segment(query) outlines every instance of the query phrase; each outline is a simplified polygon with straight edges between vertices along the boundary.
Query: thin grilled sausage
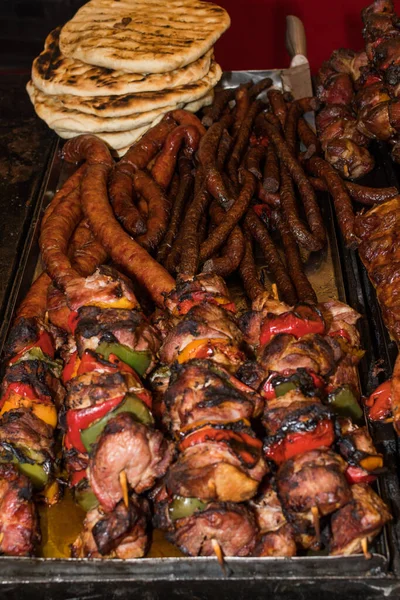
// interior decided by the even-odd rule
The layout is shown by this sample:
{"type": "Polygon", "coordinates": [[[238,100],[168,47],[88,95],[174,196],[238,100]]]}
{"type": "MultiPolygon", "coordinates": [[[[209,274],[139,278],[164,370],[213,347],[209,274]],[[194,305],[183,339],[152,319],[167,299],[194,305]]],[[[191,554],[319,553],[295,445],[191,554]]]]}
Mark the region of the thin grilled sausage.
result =
{"type": "Polygon", "coordinates": [[[134,190],[146,200],[148,205],[147,228],[146,233],[136,238],[137,242],[143,247],[149,251],[155,250],[163,238],[165,234],[168,224],[170,208],[170,203],[168,198],[161,188],[146,171],[138,170],[133,177],[134,190]]]}
{"type": "Polygon", "coordinates": [[[199,263],[199,252],[200,248],[199,237],[199,224],[210,202],[210,196],[205,188],[201,188],[198,194],[188,208],[183,225],[182,239],[184,240],[184,252],[182,251],[180,264],[178,270],[181,277],[195,276],[199,263]]]}
{"type": "Polygon", "coordinates": [[[198,148],[201,137],[199,130],[193,125],[181,125],[170,132],[161,151],[157,157],[151,171],[153,178],[163,190],[167,190],[171,181],[176,165],[178,153],[183,141],[185,144],[185,153],[190,159],[198,148]]]}
{"type": "Polygon", "coordinates": [[[245,169],[243,172],[243,185],[238,198],[230,210],[226,213],[223,221],[213,230],[209,236],[201,246],[200,253],[200,262],[202,263],[215,254],[225,241],[231,232],[246,212],[256,189],[256,182],[254,176],[245,169]]]}
{"type": "Polygon", "coordinates": [[[115,167],[111,173],[109,187],[109,197],[116,217],[127,232],[134,237],[146,233],[146,223],[134,203],[135,194],[134,190],[132,177],[115,167]]]}
{"type": "Polygon", "coordinates": [[[308,167],[313,174],[325,180],[329,191],[332,196],[334,202],[335,210],[339,225],[347,247],[355,247],[357,243],[357,239],[354,233],[355,217],[351,201],[351,199],[344,183],[338,174],[324,159],[317,157],[312,157],[308,162],[308,167]]]}
{"type": "Polygon", "coordinates": [[[193,187],[193,179],[191,164],[191,160],[182,154],[178,159],[179,177],[179,186],[172,208],[170,221],[167,232],[162,243],[159,248],[157,255],[157,260],[162,264],[164,264],[165,260],[171,249],[180,225],[185,205],[188,203],[193,187]]]}
{"type": "Polygon", "coordinates": [[[201,137],[206,133],[206,129],[197,116],[191,112],[184,109],[176,109],[170,112],[165,116],[170,117],[174,120],[180,125],[186,127],[195,127],[198,131],[201,137]]]}
{"type": "Polygon", "coordinates": [[[296,304],[297,299],[297,295],[292,282],[283,263],[267,229],[254,212],[253,210],[249,210],[246,215],[245,224],[260,247],[267,263],[267,265],[275,280],[281,300],[291,305],[296,304]]]}
{"type": "Polygon", "coordinates": [[[291,229],[296,238],[308,250],[315,251],[322,248],[326,239],[326,234],[320,210],[316,198],[314,190],[300,165],[285,141],[274,126],[267,120],[269,116],[266,116],[264,127],[270,139],[274,145],[279,158],[286,168],[295,182],[297,186],[302,199],[307,219],[311,232],[306,235],[303,227],[301,231],[301,235],[297,235],[297,232],[291,229]]]}
{"type": "Polygon", "coordinates": [[[299,302],[317,303],[317,297],[315,292],[305,274],[297,244],[295,239],[291,232],[287,222],[285,216],[278,211],[275,211],[273,216],[282,240],[289,275],[295,287],[299,302]]]}
{"type": "Polygon", "coordinates": [[[252,245],[251,234],[245,227],[245,237],[244,239],[245,249],[243,257],[239,267],[239,271],[246,294],[251,301],[255,300],[258,296],[262,294],[265,290],[260,281],[254,259],[252,245]]]}
{"type": "Polygon", "coordinates": [[[267,94],[272,110],[274,114],[278,119],[283,130],[284,129],[286,120],[287,112],[287,106],[281,91],[272,89],[267,94]]]}
{"type": "Polygon", "coordinates": [[[252,85],[249,90],[249,95],[251,99],[254,99],[258,97],[263,91],[267,89],[273,85],[273,82],[271,78],[267,77],[265,77],[255,84],[252,85]]]}
{"type": "MultiPolygon", "coordinates": [[[[378,188],[373,188],[359,185],[348,181],[343,181],[352,199],[364,205],[371,206],[378,203],[382,203],[399,195],[399,191],[396,187],[378,188]]],[[[328,189],[325,180],[318,177],[310,177],[309,180],[314,189],[318,191],[327,191],[328,189]]]]}
{"type": "Polygon", "coordinates": [[[297,127],[297,131],[301,141],[306,149],[304,154],[304,158],[307,159],[316,154],[321,153],[321,146],[319,141],[316,135],[307,122],[303,117],[300,117],[298,121],[297,127]]]}
{"type": "Polygon", "coordinates": [[[220,119],[224,109],[229,102],[234,99],[235,90],[233,87],[228,89],[221,89],[216,92],[213,103],[209,108],[206,113],[202,119],[202,124],[208,128],[220,119]]]}
{"type": "Polygon", "coordinates": [[[285,122],[284,133],[285,138],[288,145],[292,152],[296,155],[297,139],[297,131],[298,121],[302,113],[302,112],[299,106],[295,101],[290,105],[285,122]]]}
{"type": "Polygon", "coordinates": [[[234,112],[235,118],[232,129],[234,137],[238,134],[239,130],[244,119],[249,109],[250,105],[250,98],[249,94],[248,87],[242,85],[235,89],[235,108],[234,112]]]}
{"type": "Polygon", "coordinates": [[[264,167],[263,178],[262,186],[265,191],[271,193],[276,193],[279,189],[280,182],[279,165],[278,159],[273,145],[269,144],[266,151],[266,158],[264,167]]]}
{"type": "Polygon", "coordinates": [[[200,164],[204,172],[207,190],[224,208],[228,209],[233,203],[234,199],[230,197],[227,191],[220,172],[217,167],[217,150],[223,131],[232,123],[233,117],[230,115],[226,115],[219,121],[211,126],[205,135],[201,139],[197,155],[200,164]]]}
{"type": "Polygon", "coordinates": [[[245,156],[244,163],[244,167],[254,175],[256,179],[261,180],[263,176],[261,168],[261,164],[266,152],[266,148],[262,145],[258,145],[256,146],[251,146],[248,150],[245,156]]]}
{"type": "MultiPolygon", "coordinates": [[[[222,277],[226,277],[236,270],[239,266],[243,257],[244,251],[244,239],[243,234],[239,226],[235,226],[222,249],[220,257],[213,257],[204,263],[202,272],[211,272],[222,277]]],[[[213,223],[218,225],[225,219],[226,214],[219,205],[213,202],[210,208],[210,213],[213,223]]]]}
{"type": "Polygon", "coordinates": [[[240,126],[232,152],[227,164],[227,172],[230,178],[235,183],[233,184],[238,185],[238,172],[240,164],[249,141],[253,123],[258,114],[263,109],[263,104],[256,99],[251,105],[247,113],[240,126]]]}

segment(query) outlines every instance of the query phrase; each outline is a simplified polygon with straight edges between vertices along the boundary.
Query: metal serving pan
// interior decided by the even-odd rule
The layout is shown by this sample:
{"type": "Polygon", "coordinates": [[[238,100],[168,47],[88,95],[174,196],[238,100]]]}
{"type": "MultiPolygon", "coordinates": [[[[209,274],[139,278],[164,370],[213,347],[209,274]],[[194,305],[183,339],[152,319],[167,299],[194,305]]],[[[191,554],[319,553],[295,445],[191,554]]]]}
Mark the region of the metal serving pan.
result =
{"type": "MultiPolygon", "coordinates": [[[[203,599],[219,597],[224,598],[264,598],[267,593],[275,592],[273,597],[300,598],[317,582],[323,598],[339,598],[343,592],[355,594],[368,588],[370,597],[381,597],[382,589],[387,596],[395,591],[397,584],[394,579],[397,570],[396,527],[389,525],[375,542],[370,561],[359,555],[348,557],[334,557],[319,555],[289,558],[226,558],[226,573],[223,573],[215,558],[168,557],[120,560],[49,558],[0,558],[0,591],[12,598],[35,597],[40,593],[45,598],[57,595],[57,598],[93,597],[106,594],[116,599],[129,592],[140,598],[152,599],[187,597],[203,599]]],[[[352,268],[356,256],[352,254],[350,260],[335,232],[335,222],[327,194],[320,196],[328,233],[328,245],[326,250],[310,260],[307,265],[307,272],[321,301],[335,297],[360,309],[366,306],[359,266],[352,268]]],[[[20,265],[13,283],[0,333],[0,352],[6,339],[14,310],[29,288],[40,265],[38,242],[39,224],[42,213],[56,191],[70,173],[61,162],[58,144],[48,170],[44,175],[41,189],[20,259],[20,265]]],[[[397,523],[400,512],[395,498],[400,498],[399,484],[396,472],[397,464],[396,446],[390,428],[386,428],[384,436],[378,436],[389,465],[388,477],[384,476],[380,491],[393,510],[397,523]]],[[[224,74],[222,85],[229,88],[250,79],[256,81],[267,76],[272,78],[276,87],[290,86],[291,74],[306,73],[304,65],[292,69],[265,71],[229,72],[224,74]]],[[[373,360],[381,357],[379,347],[376,351],[375,335],[364,320],[361,329],[364,343],[374,346],[373,360]]],[[[367,366],[370,350],[360,372],[362,387],[365,392],[371,383],[367,366]]]]}

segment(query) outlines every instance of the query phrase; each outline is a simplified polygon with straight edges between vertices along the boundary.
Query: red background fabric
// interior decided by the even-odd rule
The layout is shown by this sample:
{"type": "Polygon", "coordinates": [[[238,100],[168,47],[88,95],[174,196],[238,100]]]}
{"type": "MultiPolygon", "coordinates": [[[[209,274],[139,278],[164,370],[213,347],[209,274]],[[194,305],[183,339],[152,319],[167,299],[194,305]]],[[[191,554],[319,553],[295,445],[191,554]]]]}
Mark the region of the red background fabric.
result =
{"type": "MultiPolygon", "coordinates": [[[[285,46],[286,15],[291,14],[298,16],[303,22],[306,31],[308,55],[312,71],[316,72],[323,61],[329,58],[332,51],[337,48],[348,47],[357,50],[363,48],[361,10],[370,3],[366,0],[212,0],[229,11],[231,19],[231,27],[216,44],[216,57],[224,70],[266,69],[288,67],[289,59],[285,46]]],[[[400,0],[395,0],[396,11],[400,15],[400,0]]]]}

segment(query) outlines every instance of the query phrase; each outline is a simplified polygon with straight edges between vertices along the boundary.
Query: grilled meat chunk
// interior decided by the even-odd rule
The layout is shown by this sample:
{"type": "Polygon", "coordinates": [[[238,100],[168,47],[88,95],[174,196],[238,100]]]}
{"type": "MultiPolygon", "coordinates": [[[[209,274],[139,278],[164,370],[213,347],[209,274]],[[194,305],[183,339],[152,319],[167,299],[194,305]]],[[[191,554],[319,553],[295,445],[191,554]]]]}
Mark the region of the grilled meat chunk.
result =
{"type": "Polygon", "coordinates": [[[273,556],[280,557],[291,557],[296,555],[297,549],[293,529],[290,524],[286,524],[276,531],[272,531],[262,534],[259,538],[255,549],[252,556],[263,557],[269,557],[273,556]]]}
{"type": "Polygon", "coordinates": [[[67,410],[82,409],[98,404],[119,396],[124,396],[128,391],[128,387],[121,372],[109,373],[100,373],[96,371],[92,371],[78,376],[71,380],[68,386],[68,392],[65,405],[67,410]]]}
{"type": "Polygon", "coordinates": [[[53,402],[57,408],[61,407],[65,395],[65,391],[58,378],[54,375],[51,367],[45,362],[41,360],[24,360],[9,366],[4,377],[1,391],[3,396],[11,383],[19,383],[30,386],[39,398],[44,397],[53,402]]]}
{"type": "Polygon", "coordinates": [[[352,424],[349,424],[347,420],[341,422],[341,428],[342,434],[338,442],[338,448],[341,454],[350,465],[358,466],[368,472],[373,472],[382,468],[383,464],[383,456],[377,452],[370,435],[366,426],[362,427],[358,427],[352,424]]]}
{"type": "Polygon", "coordinates": [[[287,521],[283,511],[282,506],[274,486],[274,481],[270,481],[262,487],[256,497],[249,501],[249,505],[253,511],[255,515],[257,525],[261,533],[264,533],[279,530],[287,521]]]}
{"type": "Polygon", "coordinates": [[[74,279],[69,282],[67,287],[66,294],[69,299],[70,308],[73,310],[92,305],[97,306],[111,306],[122,299],[129,303],[130,308],[138,308],[138,303],[132,289],[130,280],[111,267],[102,265],[93,274],[85,278],[85,282],[83,287],[81,278],[74,279]]]}
{"type": "Polygon", "coordinates": [[[362,541],[366,539],[370,542],[379,533],[382,528],[391,518],[387,505],[382,500],[372,489],[368,484],[356,484],[351,487],[351,497],[348,503],[334,514],[331,521],[332,537],[330,548],[330,554],[335,555],[347,555],[361,553],[362,549],[362,541]]]}
{"type": "Polygon", "coordinates": [[[42,420],[37,417],[28,409],[21,409],[10,411],[4,414],[0,421],[0,447],[5,456],[10,455],[10,459],[14,455],[18,458],[20,453],[28,459],[22,462],[34,461],[42,464],[55,458],[54,451],[54,447],[53,428],[42,420]]]}
{"type": "Polygon", "coordinates": [[[321,515],[328,515],[351,500],[351,493],[344,474],[347,465],[341,457],[330,450],[321,448],[297,455],[284,463],[280,468],[277,475],[277,486],[279,497],[285,510],[296,513],[304,513],[316,507],[321,515]]]}
{"type": "Polygon", "coordinates": [[[96,350],[101,341],[119,343],[126,346],[135,351],[150,351],[154,356],[159,349],[160,341],[155,329],[149,324],[142,313],[138,310],[131,310],[111,308],[107,309],[94,306],[85,306],[78,310],[78,323],[75,332],[78,350],[80,355],[87,349],[96,350]]]}
{"type": "Polygon", "coordinates": [[[98,507],[91,510],[87,513],[84,523],[84,528],[72,546],[71,553],[73,558],[100,558],[104,557],[124,559],[133,558],[140,558],[146,555],[150,544],[150,538],[148,532],[148,524],[150,516],[150,509],[146,499],[132,495],[129,499],[129,504],[127,508],[123,501],[119,502],[111,513],[103,513],[98,507]]]}
{"type": "Polygon", "coordinates": [[[235,446],[223,441],[208,440],[189,447],[179,454],[178,460],[170,468],[166,477],[166,484],[169,491],[173,494],[188,497],[195,497],[203,500],[214,501],[225,501],[240,502],[250,499],[256,492],[259,484],[268,469],[260,451],[258,461],[254,457],[251,467],[246,466],[241,455],[235,450],[235,446]]]}
{"type": "Polygon", "coordinates": [[[204,301],[209,303],[231,305],[228,289],[223,279],[220,277],[211,273],[201,273],[193,278],[185,280],[179,279],[176,286],[167,297],[165,303],[167,309],[173,315],[184,315],[194,306],[204,301]]]}
{"type": "Polygon", "coordinates": [[[35,505],[32,499],[32,486],[30,480],[24,475],[18,472],[17,468],[10,464],[0,464],[0,553],[9,556],[32,556],[40,540],[40,534],[37,514],[35,505]]]}
{"type": "Polygon", "coordinates": [[[164,416],[164,423],[176,434],[182,429],[200,422],[217,423],[236,421],[243,418],[250,419],[260,414],[264,403],[259,396],[220,366],[206,360],[193,360],[181,365],[177,365],[172,368],[172,374],[170,384],[164,397],[164,401],[167,409],[164,416]]]}
{"type": "Polygon", "coordinates": [[[336,300],[331,300],[331,301],[319,304],[319,307],[323,315],[327,328],[326,334],[331,335],[336,334],[345,338],[352,347],[358,348],[360,345],[360,336],[358,331],[355,326],[357,322],[361,317],[359,313],[347,305],[336,300]]]}
{"type": "Polygon", "coordinates": [[[190,344],[196,343],[200,340],[211,340],[209,351],[215,362],[221,362],[228,367],[235,368],[242,362],[244,357],[238,348],[242,340],[242,334],[233,315],[219,306],[207,302],[203,302],[190,309],[186,315],[167,336],[161,348],[160,355],[161,361],[165,363],[171,363],[176,360],[183,362],[182,352],[190,344]],[[212,342],[218,340],[217,344],[212,342]]]}
{"type": "Polygon", "coordinates": [[[174,532],[167,534],[168,539],[178,546],[182,552],[190,556],[214,556],[212,540],[216,540],[225,556],[246,556],[251,555],[255,547],[257,531],[253,515],[242,505],[229,503],[210,504],[205,510],[198,512],[187,518],[177,519],[174,532]]]}
{"type": "Polygon", "coordinates": [[[318,334],[309,334],[297,339],[295,336],[287,334],[277,334],[268,345],[264,347],[259,358],[259,362],[266,372],[271,371],[276,371],[281,373],[287,370],[295,370],[301,368],[306,369],[323,376],[327,375],[333,370],[341,356],[341,352],[339,344],[333,339],[324,337],[318,334]]]}
{"type": "Polygon", "coordinates": [[[99,438],[89,462],[89,479],[92,489],[105,512],[111,512],[124,495],[120,480],[120,475],[124,470],[128,482],[133,491],[140,493],[145,491],[152,487],[156,479],[164,475],[172,459],[173,453],[173,447],[171,443],[166,441],[161,433],[137,422],[129,413],[120,413],[109,421],[99,438]]]}
{"type": "Polygon", "coordinates": [[[37,340],[43,328],[37,318],[31,318],[23,317],[18,319],[11,329],[8,335],[4,350],[5,360],[7,360],[24,350],[24,348],[37,340]]]}
{"type": "Polygon", "coordinates": [[[314,424],[323,419],[331,419],[331,414],[328,408],[323,405],[318,398],[307,398],[299,390],[291,390],[282,397],[267,401],[263,416],[263,423],[269,436],[276,436],[281,430],[284,435],[290,431],[303,431],[312,429],[312,420],[314,424]]]}

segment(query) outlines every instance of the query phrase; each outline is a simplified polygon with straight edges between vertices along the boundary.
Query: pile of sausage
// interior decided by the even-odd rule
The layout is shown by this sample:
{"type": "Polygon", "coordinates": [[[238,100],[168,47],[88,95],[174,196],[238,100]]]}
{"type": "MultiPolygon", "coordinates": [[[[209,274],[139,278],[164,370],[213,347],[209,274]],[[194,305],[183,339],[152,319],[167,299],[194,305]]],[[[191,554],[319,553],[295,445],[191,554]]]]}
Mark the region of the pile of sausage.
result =
{"type": "Polygon", "coordinates": [[[71,548],[74,557],[144,557],[151,542],[151,504],[155,522],[182,551],[190,555],[245,556],[288,556],[325,547],[332,554],[368,553],[367,546],[391,517],[388,508],[370,485],[384,464],[363,424],[356,365],[362,353],[355,324],[360,315],[340,302],[317,305],[315,294],[303,273],[298,244],[308,250],[320,248],[326,238],[314,192],[296,154],[297,130],[315,139],[300,115],[313,104],[312,98],[287,106],[279,92],[268,91],[273,113],[257,97],[271,82],[222,91],[201,121],[185,111],[173,111],[136,143],[118,164],[114,164],[106,145],[94,136],[81,136],[67,142],[63,151],[64,160],[81,165],[54,197],[44,215],[39,244],[46,272],[33,285],[19,312],[7,346],[7,366],[0,403],[0,536],[2,553],[21,556],[35,553],[39,537],[35,502],[59,500],[60,464],[76,501],[87,512],[83,529],[71,548]],[[254,310],[239,316],[221,274],[238,268],[254,310]],[[252,254],[251,237],[260,244],[282,300],[272,299],[261,284],[252,254]],[[252,201],[255,194],[266,200],[267,217],[281,235],[286,254],[289,277],[258,208],[252,201]],[[309,226],[301,222],[292,187],[297,185],[309,226]],[[62,456],[54,456],[56,435],[62,435],[62,456]],[[15,523],[24,514],[23,528],[15,523]],[[31,480],[38,491],[33,497],[31,480]]]}

